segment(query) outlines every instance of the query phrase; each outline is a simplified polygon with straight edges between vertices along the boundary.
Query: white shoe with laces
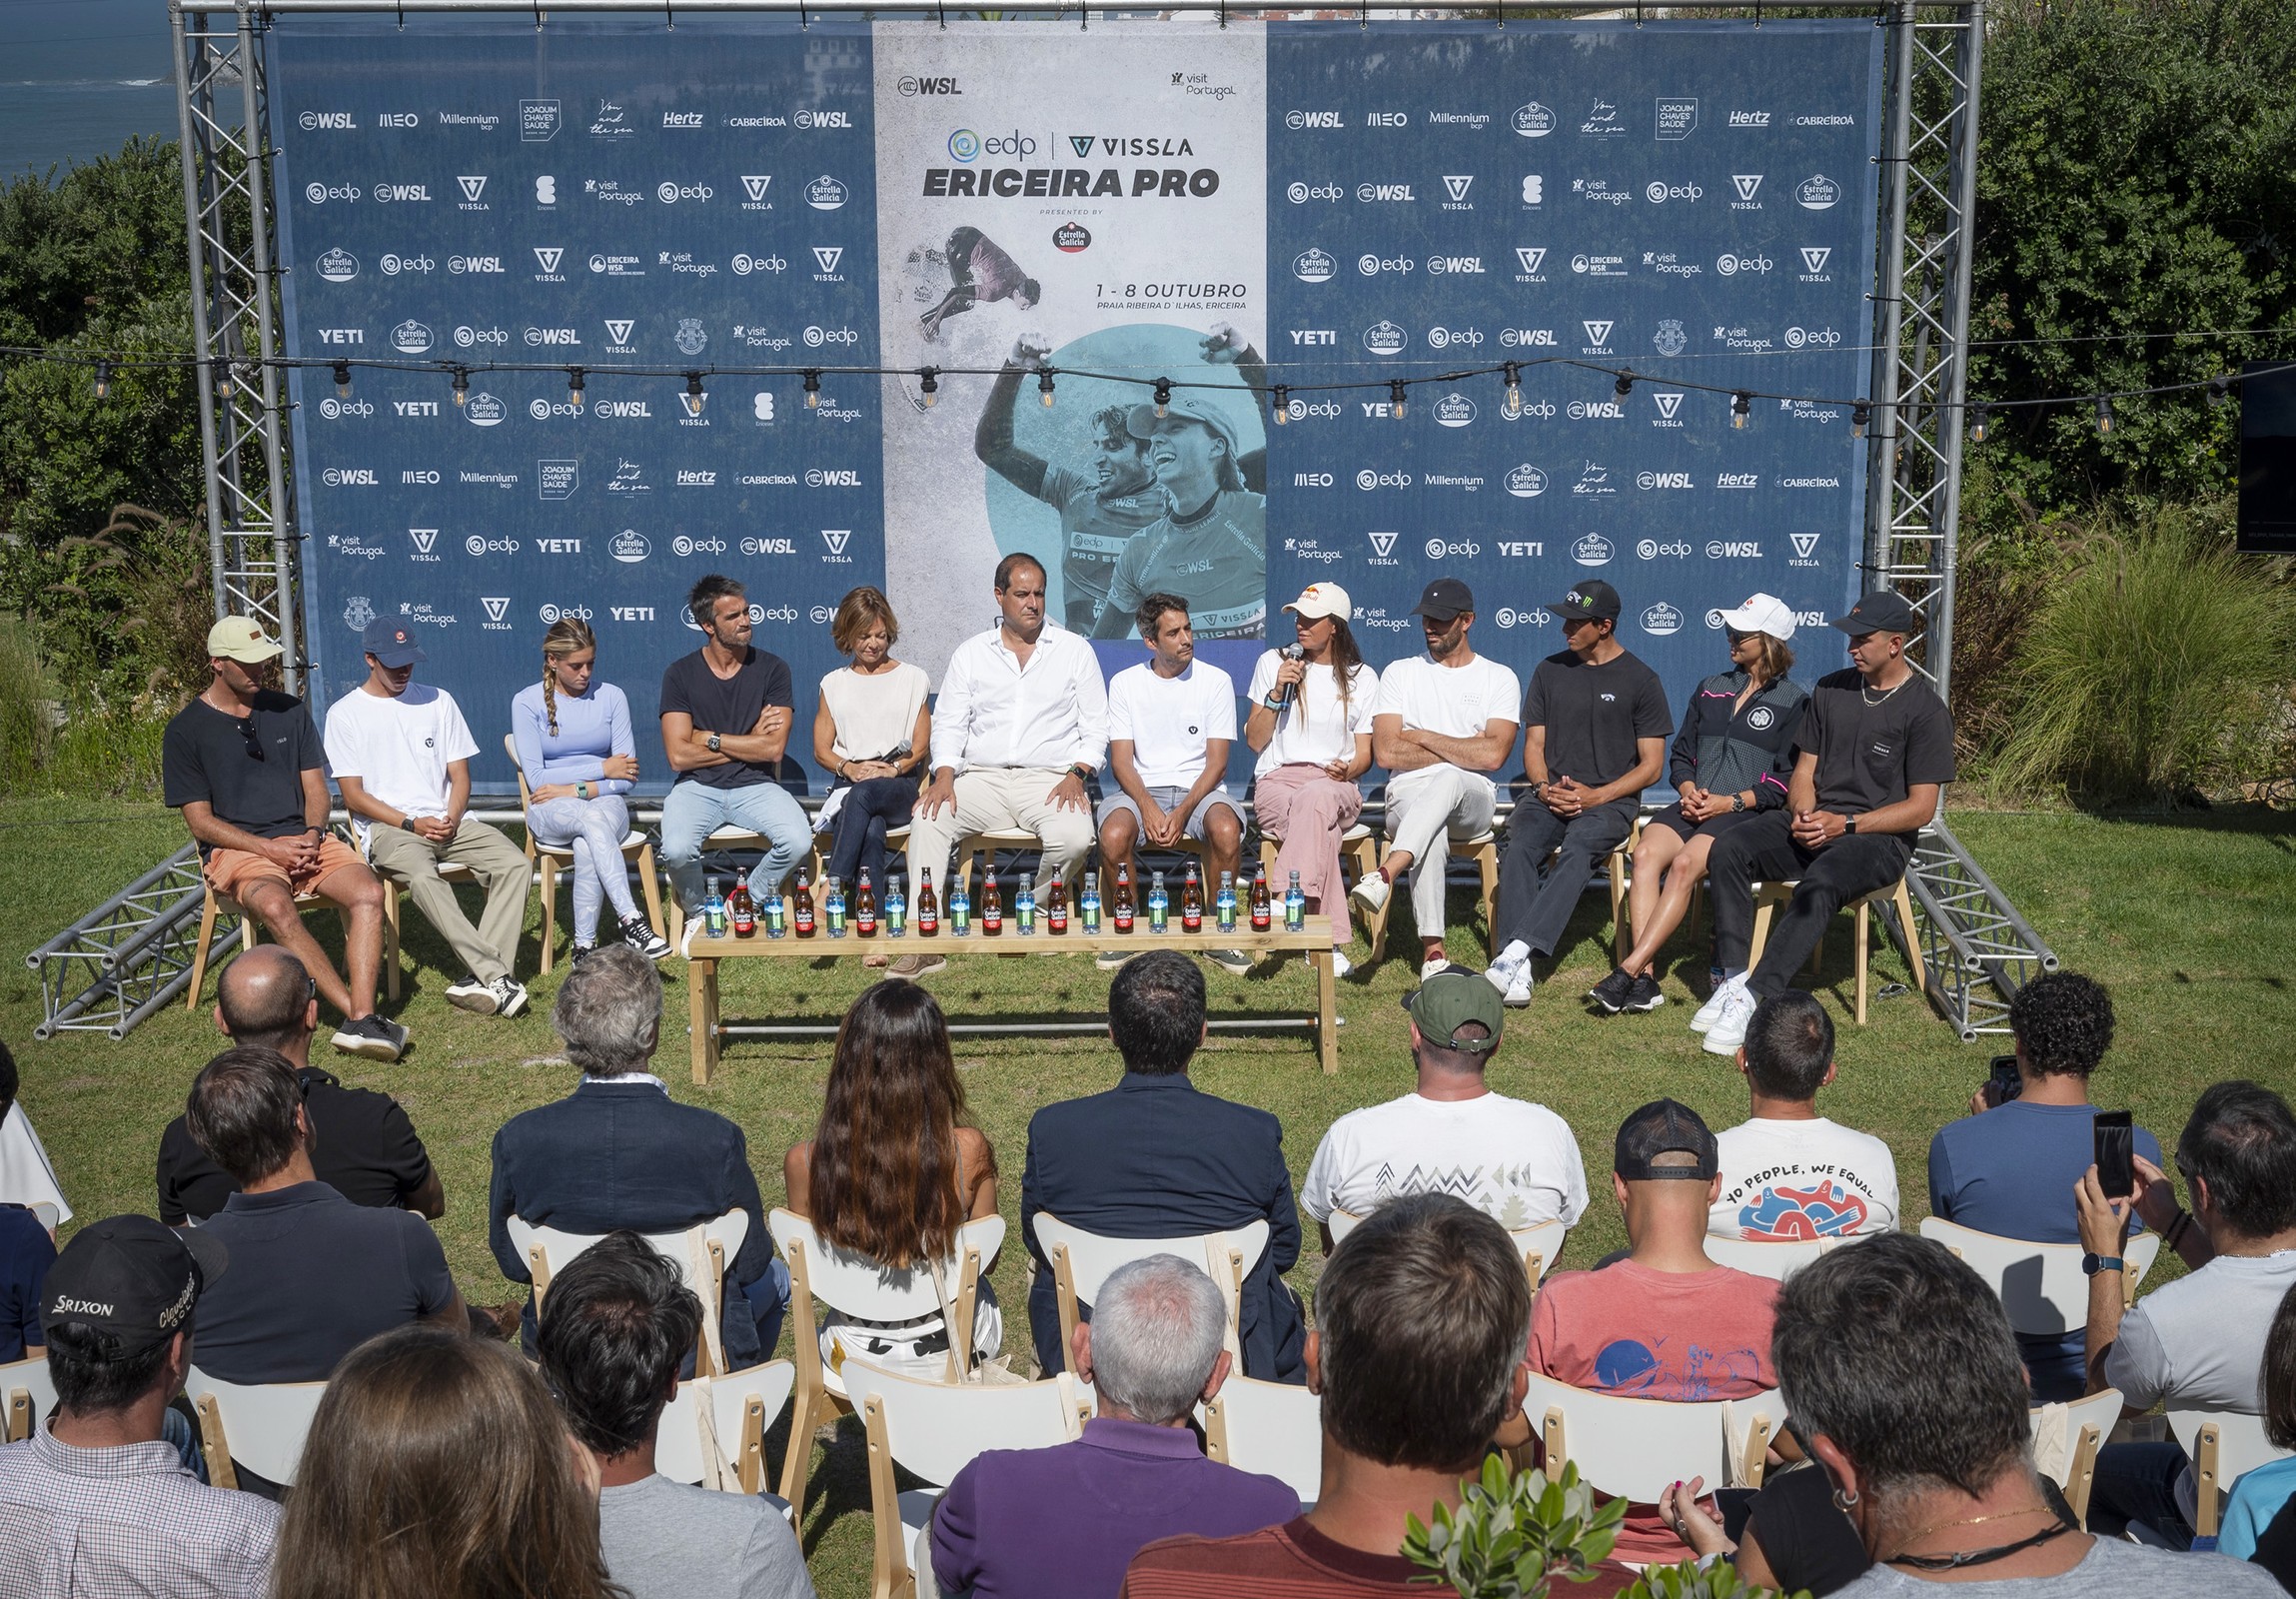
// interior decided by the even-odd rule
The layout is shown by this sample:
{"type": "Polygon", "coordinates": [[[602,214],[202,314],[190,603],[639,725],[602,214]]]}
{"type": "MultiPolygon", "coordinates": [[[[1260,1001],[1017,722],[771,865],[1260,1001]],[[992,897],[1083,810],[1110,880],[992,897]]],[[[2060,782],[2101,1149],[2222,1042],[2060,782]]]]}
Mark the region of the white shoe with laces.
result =
{"type": "Polygon", "coordinates": [[[1349,896],[1368,911],[1375,912],[1385,904],[1391,893],[1392,885],[1387,879],[1376,872],[1370,872],[1358,879],[1349,896]]]}
{"type": "Polygon", "coordinates": [[[1721,1014],[1733,979],[1725,979],[1718,984],[1709,999],[1695,1013],[1688,1024],[1694,1032],[1704,1033],[1712,1027],[1721,1014]]]}
{"type": "Polygon", "coordinates": [[[1502,956],[1485,971],[1486,978],[1502,993],[1504,1004],[1513,1007],[1527,1006],[1531,1001],[1534,982],[1531,957],[1527,954],[1515,957],[1502,956]]]}
{"type": "Polygon", "coordinates": [[[1741,1045],[1757,1002],[1748,989],[1746,978],[1742,975],[1724,984],[1721,1012],[1706,1032],[1702,1046],[1707,1052],[1732,1056],[1741,1045]]]}

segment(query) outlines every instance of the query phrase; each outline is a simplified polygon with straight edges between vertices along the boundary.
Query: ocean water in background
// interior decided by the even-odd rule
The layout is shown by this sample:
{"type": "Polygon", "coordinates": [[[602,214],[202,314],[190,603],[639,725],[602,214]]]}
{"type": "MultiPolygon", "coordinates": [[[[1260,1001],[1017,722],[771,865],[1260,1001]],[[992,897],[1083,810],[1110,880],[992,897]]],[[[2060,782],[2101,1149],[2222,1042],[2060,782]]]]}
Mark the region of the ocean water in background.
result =
{"type": "Polygon", "coordinates": [[[115,154],[131,134],[143,133],[175,138],[178,128],[165,0],[0,0],[0,24],[7,28],[7,46],[0,54],[0,181],[115,154]]]}

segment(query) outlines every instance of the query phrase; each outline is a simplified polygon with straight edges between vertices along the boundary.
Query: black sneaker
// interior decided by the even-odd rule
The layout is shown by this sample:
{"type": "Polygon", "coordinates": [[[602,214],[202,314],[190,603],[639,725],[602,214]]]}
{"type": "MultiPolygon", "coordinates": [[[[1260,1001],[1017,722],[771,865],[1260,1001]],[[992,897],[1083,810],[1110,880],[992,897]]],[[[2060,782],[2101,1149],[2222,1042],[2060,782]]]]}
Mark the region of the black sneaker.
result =
{"type": "Polygon", "coordinates": [[[621,928],[623,942],[650,960],[659,961],[674,951],[666,939],[655,932],[643,916],[639,915],[624,922],[621,928]]]}
{"type": "Polygon", "coordinates": [[[1651,973],[1636,975],[1624,1008],[1639,1013],[1647,1013],[1661,1007],[1668,1002],[1659,983],[1651,973]]]}
{"type": "Polygon", "coordinates": [[[1616,1014],[1628,1007],[1630,997],[1635,985],[1635,978],[1622,968],[1616,968],[1589,990],[1588,996],[1607,1013],[1616,1014]]]}
{"type": "Polygon", "coordinates": [[[517,1016],[529,1006],[529,994],[525,987],[508,974],[495,980],[489,987],[499,1002],[494,1014],[507,1018],[517,1016]]]}
{"type": "Polygon", "coordinates": [[[409,1037],[408,1028],[371,1013],[369,1016],[343,1022],[335,1030],[331,1041],[338,1051],[388,1062],[396,1062],[403,1056],[409,1037]]]}
{"type": "Polygon", "coordinates": [[[587,956],[595,952],[597,947],[595,943],[577,943],[572,945],[570,957],[570,964],[577,964],[587,956]]]}
{"type": "Polygon", "coordinates": [[[446,987],[445,996],[454,1006],[482,1015],[496,1013],[502,1000],[494,984],[484,981],[474,974],[467,973],[464,977],[446,987]]]}

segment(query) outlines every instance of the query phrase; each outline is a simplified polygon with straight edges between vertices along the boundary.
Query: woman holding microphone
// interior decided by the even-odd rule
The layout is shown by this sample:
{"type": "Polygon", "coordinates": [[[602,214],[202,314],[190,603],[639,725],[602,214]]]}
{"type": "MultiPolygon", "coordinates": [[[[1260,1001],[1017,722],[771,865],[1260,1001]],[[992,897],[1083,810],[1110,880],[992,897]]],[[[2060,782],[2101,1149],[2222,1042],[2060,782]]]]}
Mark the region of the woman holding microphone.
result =
{"type": "MultiPolygon", "coordinates": [[[[907,823],[919,791],[918,773],[929,759],[931,720],[926,704],[930,684],[923,670],[890,657],[899,628],[885,595],[865,585],[845,595],[832,618],[832,644],[851,664],[822,678],[813,736],[813,756],[843,795],[833,813],[828,873],[850,887],[865,871],[880,897],[886,889],[886,832],[907,823]]],[[[927,962],[909,955],[895,969],[902,976],[922,975],[927,962]]],[[[863,963],[883,966],[887,957],[872,953],[863,963]]]]}

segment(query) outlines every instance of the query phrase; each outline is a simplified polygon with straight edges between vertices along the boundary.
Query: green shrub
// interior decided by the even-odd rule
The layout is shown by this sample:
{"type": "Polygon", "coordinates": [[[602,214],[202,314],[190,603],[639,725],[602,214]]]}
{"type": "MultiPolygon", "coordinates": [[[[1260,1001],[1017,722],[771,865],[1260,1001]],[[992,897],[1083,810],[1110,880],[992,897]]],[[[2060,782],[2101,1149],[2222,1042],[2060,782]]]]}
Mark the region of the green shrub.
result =
{"type": "Polygon", "coordinates": [[[2161,508],[2136,519],[2106,515],[2072,553],[2080,564],[2042,593],[2004,689],[2006,733],[1991,776],[2014,790],[2060,790],[2083,801],[2178,799],[2276,776],[2289,755],[2291,650],[2296,648],[2296,593],[2263,562],[2237,556],[2209,516],[2189,508],[2161,508]]]}
{"type": "Polygon", "coordinates": [[[22,793],[48,765],[55,741],[53,709],[58,697],[30,627],[20,619],[0,614],[0,793],[22,793]]]}

